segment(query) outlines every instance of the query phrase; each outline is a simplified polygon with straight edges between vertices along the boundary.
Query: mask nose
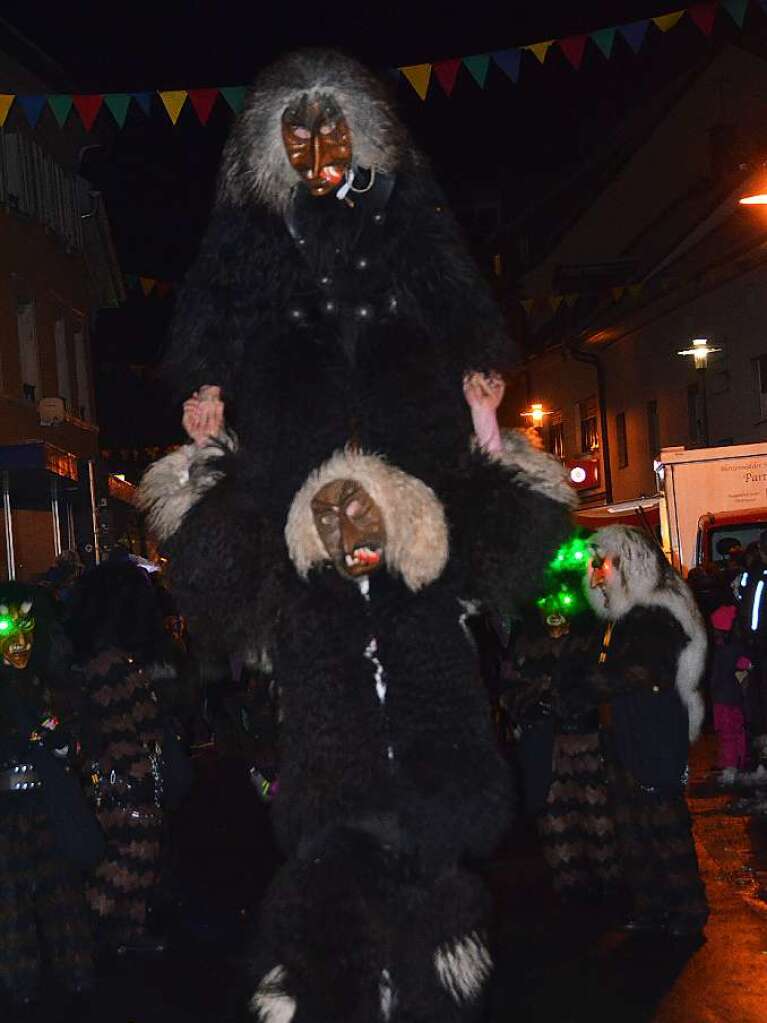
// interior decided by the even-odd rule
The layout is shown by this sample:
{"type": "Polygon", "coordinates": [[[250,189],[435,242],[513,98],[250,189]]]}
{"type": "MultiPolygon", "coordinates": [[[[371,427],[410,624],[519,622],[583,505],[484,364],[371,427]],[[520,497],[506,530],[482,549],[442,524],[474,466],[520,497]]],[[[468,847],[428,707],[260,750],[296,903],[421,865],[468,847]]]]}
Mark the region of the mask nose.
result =
{"type": "Polygon", "coordinates": [[[311,144],[312,150],[312,160],[311,175],[312,179],[318,179],[321,170],[322,148],[320,134],[317,132],[313,134],[311,144]]]}

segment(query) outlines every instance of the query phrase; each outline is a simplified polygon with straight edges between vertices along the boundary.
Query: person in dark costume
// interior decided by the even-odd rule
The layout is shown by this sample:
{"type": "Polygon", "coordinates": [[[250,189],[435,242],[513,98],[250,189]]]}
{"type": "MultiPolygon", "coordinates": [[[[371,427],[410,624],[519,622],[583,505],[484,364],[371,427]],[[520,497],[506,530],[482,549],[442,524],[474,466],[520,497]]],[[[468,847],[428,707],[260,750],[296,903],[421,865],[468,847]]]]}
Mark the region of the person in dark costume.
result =
{"type": "MultiPolygon", "coordinates": [[[[281,708],[279,786],[272,805],[277,836],[290,861],[275,881],[265,909],[257,968],[259,983],[251,1005],[265,1023],[289,1017],[297,1004],[304,1020],[474,1020],[491,963],[485,940],[486,897],[477,878],[462,868],[466,858],[487,855],[504,829],[512,806],[504,764],[497,750],[474,647],[464,626],[463,575],[452,570],[445,510],[427,485],[376,457],[346,449],[311,475],[292,502],[285,531],[290,571],[283,583],[278,623],[269,650],[281,708]]],[[[153,510],[149,522],[167,544],[221,487],[233,486],[242,452],[229,456],[218,446],[190,447],[191,468],[185,484],[159,462],[141,483],[144,502],[153,510]]],[[[517,484],[546,501],[536,485],[549,489],[558,478],[563,509],[570,499],[560,465],[541,453],[538,476],[516,473],[517,484]]]]}
{"type": "MultiPolygon", "coordinates": [[[[492,372],[512,363],[516,353],[488,286],[473,263],[426,162],[409,139],[382,84],[356,61],[329,51],[304,51],[288,55],[261,73],[251,89],[225,149],[216,202],[200,252],[179,295],[168,365],[178,396],[187,396],[187,422],[191,435],[202,440],[219,432],[223,400],[229,424],[249,456],[240,483],[257,495],[258,516],[246,541],[251,554],[225,546],[223,569],[212,579],[206,569],[213,535],[203,549],[180,541],[173,558],[176,590],[204,618],[212,606],[228,602],[234,571],[243,597],[250,581],[274,569],[288,505],[310,471],[348,443],[383,455],[400,468],[431,485],[446,508],[455,547],[465,545],[463,561],[489,602],[505,611],[521,598],[520,584],[539,575],[538,544],[523,544],[513,519],[495,516],[520,569],[511,577],[486,560],[481,524],[485,509],[518,500],[508,477],[485,453],[501,449],[494,417],[483,413],[500,399],[503,387],[492,372]],[[254,529],[259,532],[258,572],[252,572],[254,529]]],[[[558,514],[526,508],[522,517],[542,516],[541,530],[559,530],[558,514]]]]}
{"type": "Polygon", "coordinates": [[[75,645],[78,672],[89,711],[90,734],[86,749],[86,780],[106,841],[106,854],[87,879],[86,898],[96,921],[101,941],[112,951],[162,951],[163,942],[147,931],[147,906],[159,879],[161,845],[164,833],[164,771],[163,748],[166,737],[153,675],[157,674],[165,640],[158,603],[146,573],[130,562],[103,564],[80,579],[71,601],[70,629],[75,645]]]}
{"type": "Polygon", "coordinates": [[[66,854],[59,831],[62,816],[54,811],[57,798],[66,799],[64,768],[75,756],[77,726],[67,684],[70,648],[58,624],[50,598],[39,589],[19,583],[0,583],[0,986],[18,1004],[34,1000],[40,992],[42,964],[46,957],[59,984],[73,993],[90,987],[93,977],[93,946],[79,865],[66,854]]]}
{"type": "Polygon", "coordinates": [[[616,526],[600,529],[594,536],[587,591],[595,611],[607,624],[597,666],[586,678],[595,700],[609,703],[612,725],[610,731],[612,754],[611,776],[624,874],[633,896],[635,916],[626,924],[629,930],[663,930],[676,937],[700,936],[709,913],[696,855],[689,812],[684,796],[689,746],[699,735],[705,711],[699,685],[704,670],[707,644],[705,627],[689,588],[670,567],[651,538],[631,527],[616,526]]]}
{"type": "Polygon", "coordinates": [[[583,677],[592,666],[600,645],[593,616],[582,608],[567,617],[552,598],[517,630],[509,659],[503,668],[507,684],[502,698],[514,726],[525,782],[527,809],[535,814],[543,854],[551,871],[554,888],[565,899],[600,897],[614,890],[620,880],[620,866],[606,765],[601,742],[598,711],[591,700],[571,700],[570,694],[581,689],[583,677]]]}

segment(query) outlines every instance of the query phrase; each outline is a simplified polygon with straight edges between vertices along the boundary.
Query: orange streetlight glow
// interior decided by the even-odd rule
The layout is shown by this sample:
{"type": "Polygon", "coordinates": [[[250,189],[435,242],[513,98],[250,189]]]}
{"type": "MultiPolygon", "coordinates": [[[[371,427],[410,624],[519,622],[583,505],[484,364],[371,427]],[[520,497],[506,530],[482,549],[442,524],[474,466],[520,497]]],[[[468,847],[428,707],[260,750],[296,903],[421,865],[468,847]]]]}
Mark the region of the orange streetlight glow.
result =
{"type": "Polygon", "coordinates": [[[703,338],[697,338],[692,341],[692,348],[680,351],[676,354],[684,356],[693,356],[695,369],[705,369],[707,366],[708,355],[721,351],[720,348],[710,346],[707,339],[703,338]]]}
{"type": "Polygon", "coordinates": [[[739,204],[746,205],[767,205],[767,193],[758,193],[742,197],[739,200],[739,204]]]}
{"type": "Polygon", "coordinates": [[[531,403],[531,408],[528,410],[521,413],[522,416],[530,419],[533,427],[538,428],[542,426],[544,417],[551,413],[547,410],[544,410],[542,403],[531,403]]]}

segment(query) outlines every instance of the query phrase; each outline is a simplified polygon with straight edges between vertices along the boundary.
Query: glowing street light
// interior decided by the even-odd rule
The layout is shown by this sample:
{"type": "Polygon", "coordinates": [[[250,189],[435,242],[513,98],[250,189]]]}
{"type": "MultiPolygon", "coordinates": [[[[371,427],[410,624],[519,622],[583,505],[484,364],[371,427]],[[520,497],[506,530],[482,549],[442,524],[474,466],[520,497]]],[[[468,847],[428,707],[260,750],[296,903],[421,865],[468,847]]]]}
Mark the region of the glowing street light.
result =
{"type": "Polygon", "coordinates": [[[522,416],[530,419],[531,425],[536,428],[542,427],[545,416],[551,414],[550,410],[545,410],[542,403],[531,403],[530,409],[522,412],[522,416]]]}
{"type": "Polygon", "coordinates": [[[705,370],[707,366],[708,355],[721,351],[721,348],[711,346],[706,338],[697,338],[692,340],[692,348],[676,352],[681,356],[693,356],[696,370],[705,370]]]}
{"type": "Polygon", "coordinates": [[[767,193],[757,193],[741,197],[738,201],[740,205],[767,205],[767,193]]]}

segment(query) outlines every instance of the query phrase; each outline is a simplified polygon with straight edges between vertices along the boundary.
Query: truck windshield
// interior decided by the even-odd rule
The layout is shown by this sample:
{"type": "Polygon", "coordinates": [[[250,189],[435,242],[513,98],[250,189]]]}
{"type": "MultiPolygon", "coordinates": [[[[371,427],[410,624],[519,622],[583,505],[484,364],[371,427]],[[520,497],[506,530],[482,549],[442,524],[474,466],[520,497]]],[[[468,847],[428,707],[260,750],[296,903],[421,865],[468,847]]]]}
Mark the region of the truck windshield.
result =
{"type": "Polygon", "coordinates": [[[710,531],[708,556],[712,561],[722,564],[727,562],[728,554],[733,547],[745,550],[750,544],[758,542],[760,534],[767,529],[767,521],[759,522],[751,522],[717,526],[710,531]]]}

